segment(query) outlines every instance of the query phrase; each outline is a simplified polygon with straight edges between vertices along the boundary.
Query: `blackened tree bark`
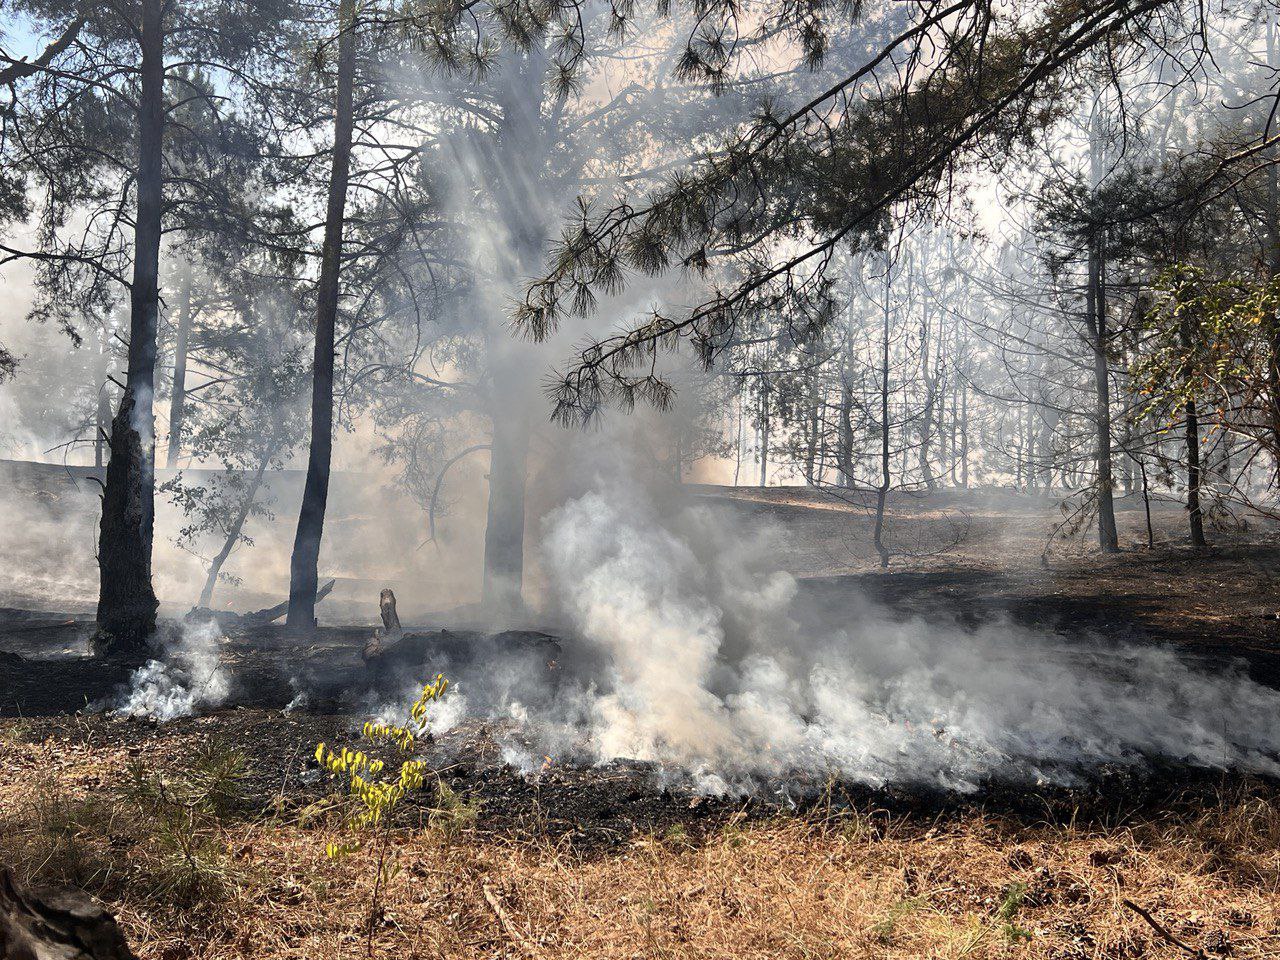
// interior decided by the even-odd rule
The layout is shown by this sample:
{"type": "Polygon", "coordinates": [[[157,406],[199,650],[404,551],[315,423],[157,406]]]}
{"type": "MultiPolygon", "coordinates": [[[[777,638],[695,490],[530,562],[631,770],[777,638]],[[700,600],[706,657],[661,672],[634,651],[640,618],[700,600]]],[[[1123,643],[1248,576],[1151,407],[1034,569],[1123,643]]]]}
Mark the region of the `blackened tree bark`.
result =
{"type": "Polygon", "coordinates": [[[354,124],[355,0],[341,0],[339,11],[339,33],[335,104],[335,126],[321,267],[317,295],[309,454],[304,492],[292,555],[290,591],[287,626],[308,629],[314,627],[319,555],[328,496],[332,450],[335,329],[339,304],[342,246],[354,124]]]}
{"type": "MultiPolygon", "coordinates": [[[[1280,454],[1280,318],[1269,316],[1264,319],[1269,350],[1267,374],[1270,399],[1268,414],[1275,450],[1280,454]]],[[[1265,170],[1266,182],[1267,268],[1271,278],[1280,277],[1280,173],[1274,163],[1265,170]]],[[[1269,151],[1274,159],[1275,149],[1269,151]]]]}
{"type": "Polygon", "coordinates": [[[1200,460],[1200,447],[1197,410],[1195,400],[1187,400],[1185,411],[1185,428],[1187,451],[1188,488],[1187,501],[1191,542],[1194,547],[1202,547],[1206,545],[1200,496],[1202,474],[1200,460]]]}
{"type": "MultiPolygon", "coordinates": [[[[1197,407],[1194,397],[1189,395],[1184,407],[1185,437],[1187,456],[1187,503],[1191,544],[1195,547],[1206,546],[1200,497],[1202,475],[1200,455],[1200,443],[1197,407]]],[[[1185,317],[1180,324],[1179,334],[1184,354],[1189,356],[1192,348],[1192,331],[1185,317]]]]}
{"type": "Polygon", "coordinates": [[[151,583],[151,561],[154,526],[154,374],[157,350],[159,255],[162,228],[164,107],[164,0],[143,0],[141,7],[141,89],[138,113],[139,149],[137,172],[137,200],[127,379],[112,426],[98,548],[100,581],[95,648],[99,653],[136,656],[144,649],[154,629],[158,602],[151,583]]]}

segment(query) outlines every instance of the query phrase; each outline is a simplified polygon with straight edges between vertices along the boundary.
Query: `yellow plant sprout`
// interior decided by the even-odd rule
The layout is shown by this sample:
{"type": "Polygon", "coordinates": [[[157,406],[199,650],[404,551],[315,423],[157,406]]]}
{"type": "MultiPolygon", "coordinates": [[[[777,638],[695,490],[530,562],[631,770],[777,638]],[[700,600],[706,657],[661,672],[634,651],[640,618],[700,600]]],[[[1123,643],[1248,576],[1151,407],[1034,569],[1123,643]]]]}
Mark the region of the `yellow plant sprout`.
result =
{"type": "MultiPolygon", "coordinates": [[[[320,742],[315,751],[315,759],[329,774],[346,780],[348,797],[354,806],[345,823],[349,830],[358,831],[377,827],[388,822],[393,811],[406,795],[423,787],[428,767],[425,761],[408,759],[401,762],[396,779],[381,778],[385,765],[383,761],[369,756],[363,752],[344,747],[339,752],[320,742]]],[[[412,721],[406,726],[371,722],[363,724],[362,737],[373,744],[394,744],[403,754],[412,750],[418,738],[426,732],[429,704],[441,700],[450,683],[441,673],[433,680],[424,684],[410,711],[412,721]]],[[[330,859],[344,856],[359,849],[359,843],[331,843],[325,848],[330,859]]]]}

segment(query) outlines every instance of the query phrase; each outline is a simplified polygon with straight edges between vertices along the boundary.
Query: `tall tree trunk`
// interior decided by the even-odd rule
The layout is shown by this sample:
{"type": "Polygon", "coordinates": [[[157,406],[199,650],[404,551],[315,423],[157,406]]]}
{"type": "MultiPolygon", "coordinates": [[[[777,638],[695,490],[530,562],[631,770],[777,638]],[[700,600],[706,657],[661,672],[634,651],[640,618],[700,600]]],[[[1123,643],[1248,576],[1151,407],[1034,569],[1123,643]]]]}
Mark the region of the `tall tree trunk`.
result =
{"type": "Polygon", "coordinates": [[[930,312],[927,307],[923,311],[923,320],[921,332],[921,374],[925,388],[925,401],[920,416],[919,445],[918,456],[922,479],[927,489],[932,491],[936,485],[931,456],[935,412],[937,397],[937,374],[931,368],[931,334],[930,312]]]}
{"type": "MultiPolygon", "coordinates": [[[[522,591],[528,460],[532,414],[540,402],[528,346],[513,342],[505,322],[489,329],[488,358],[490,363],[492,438],[482,594],[485,604],[505,610],[518,610],[522,602],[522,591]]],[[[549,229],[541,214],[542,205],[530,202],[530,197],[543,197],[553,189],[546,176],[547,154],[554,137],[549,135],[542,109],[546,96],[545,80],[548,61],[544,44],[538,42],[523,54],[509,60],[496,84],[501,117],[495,142],[483,154],[498,214],[508,234],[498,265],[500,287],[512,288],[539,269],[549,229]]]]}
{"type": "Polygon", "coordinates": [[[173,379],[169,413],[169,433],[166,465],[170,469],[176,468],[180,456],[184,429],[186,396],[185,384],[187,368],[188,345],[192,314],[192,265],[184,260],[178,291],[178,313],[175,339],[173,379]]]}
{"type": "MultiPolygon", "coordinates": [[[[1272,315],[1264,318],[1264,329],[1269,348],[1268,355],[1267,377],[1269,397],[1267,412],[1272,440],[1272,452],[1277,478],[1280,483],[1280,319],[1272,315]]],[[[1267,266],[1270,277],[1273,281],[1280,276],[1280,172],[1277,168],[1277,150],[1273,147],[1267,151],[1272,161],[1265,173],[1267,207],[1265,211],[1268,237],[1267,266]]]]}
{"type": "MultiPolygon", "coordinates": [[[[853,372],[852,367],[854,343],[853,318],[853,306],[851,301],[846,311],[846,325],[841,353],[840,370],[840,386],[835,457],[840,476],[840,485],[847,489],[853,488],[855,471],[853,453],[853,441],[854,433],[852,419],[853,396],[852,381],[853,372]]],[[[862,261],[858,260],[857,267],[861,271],[862,261]]]]}
{"type": "Polygon", "coordinates": [[[321,268],[318,286],[308,469],[291,561],[291,578],[287,626],[308,629],[314,626],[319,557],[329,489],[332,446],[335,330],[339,303],[342,246],[353,131],[353,101],[355,58],[354,16],[356,0],[341,0],[339,8],[339,32],[335,106],[335,127],[321,268]]]}
{"type": "MultiPolygon", "coordinates": [[[[1190,538],[1193,548],[1206,546],[1200,497],[1202,477],[1198,414],[1194,397],[1189,397],[1185,404],[1185,437],[1187,460],[1187,502],[1190,538]]],[[[1180,327],[1180,338],[1184,352],[1189,352],[1192,347],[1192,333],[1185,318],[1180,327]]]]}
{"type": "Polygon", "coordinates": [[[1195,401],[1188,399],[1185,410],[1185,428],[1187,451],[1187,473],[1188,481],[1187,502],[1189,517],[1191,544],[1196,547],[1206,546],[1200,498],[1201,484],[1200,447],[1198,418],[1195,401]]]}
{"type": "Polygon", "coordinates": [[[816,367],[809,372],[807,413],[808,427],[806,441],[804,472],[806,484],[810,486],[815,485],[817,465],[819,437],[821,426],[821,418],[819,400],[819,383],[820,369],[816,367]]]}
{"type": "Polygon", "coordinates": [[[760,440],[760,487],[767,486],[770,433],[769,388],[767,380],[762,376],[760,380],[760,399],[759,418],[760,440]]]}
{"type": "Polygon", "coordinates": [[[162,230],[164,103],[164,0],[143,0],[141,7],[141,87],[138,114],[139,157],[137,171],[137,195],[127,380],[112,427],[98,548],[100,579],[95,650],[103,654],[139,657],[154,630],[158,604],[151,581],[151,562],[154,527],[154,374],[157,351],[159,254],[162,230]]]}
{"type": "Polygon", "coordinates": [[[880,452],[881,480],[877,488],[877,494],[873,541],[882,568],[888,568],[890,553],[884,543],[884,520],[887,497],[891,484],[891,464],[889,406],[890,384],[889,380],[890,362],[889,260],[885,257],[885,297],[883,309],[883,323],[881,369],[880,412],[880,430],[881,448],[880,452]]]}
{"type": "Polygon", "coordinates": [[[1086,297],[1086,321],[1091,341],[1096,397],[1095,415],[1096,437],[1096,469],[1099,541],[1101,549],[1106,553],[1118,552],[1118,535],[1114,510],[1112,461],[1109,368],[1107,356],[1107,338],[1105,292],[1102,257],[1099,238],[1090,241],[1088,256],[1088,277],[1086,297]]]}
{"type": "Polygon", "coordinates": [[[489,494],[486,530],[482,598],[486,605],[508,610],[519,608],[522,593],[527,458],[529,446],[530,423],[527,406],[508,404],[505,411],[496,412],[494,416],[489,478],[489,494]]]}
{"type": "Polygon", "coordinates": [[[744,415],[741,386],[737,395],[737,431],[735,457],[735,465],[733,487],[739,486],[742,460],[744,433],[744,415]]]}

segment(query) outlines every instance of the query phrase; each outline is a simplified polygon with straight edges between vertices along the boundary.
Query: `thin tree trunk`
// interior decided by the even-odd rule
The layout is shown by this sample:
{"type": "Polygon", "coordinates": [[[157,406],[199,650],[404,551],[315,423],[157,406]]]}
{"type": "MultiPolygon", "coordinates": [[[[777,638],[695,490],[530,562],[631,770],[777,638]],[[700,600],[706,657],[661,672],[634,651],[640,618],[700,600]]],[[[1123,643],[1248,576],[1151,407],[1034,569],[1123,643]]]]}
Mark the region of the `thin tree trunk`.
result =
{"type": "Polygon", "coordinates": [[[1096,446],[1099,544],[1104,553],[1118,552],[1118,535],[1114,510],[1112,462],[1109,369],[1107,357],[1107,339],[1105,293],[1102,258],[1098,239],[1090,241],[1088,257],[1088,282],[1086,298],[1086,321],[1090,333],[1096,394],[1095,422],[1097,437],[1096,446]]]}
{"type": "Polygon", "coordinates": [[[808,395],[808,432],[806,443],[804,474],[807,486],[814,486],[816,476],[820,423],[819,391],[818,387],[819,369],[815,368],[809,372],[808,395]]]}
{"type": "Polygon", "coordinates": [[[769,445],[770,441],[769,388],[767,381],[762,377],[760,381],[760,408],[759,413],[760,421],[760,487],[767,487],[769,445]]]}
{"type": "Polygon", "coordinates": [[[164,103],[164,0],[143,0],[141,7],[141,85],[138,116],[139,153],[136,183],[137,195],[127,380],[111,430],[110,453],[105,479],[98,551],[100,579],[95,650],[104,654],[141,655],[154,629],[158,604],[150,578],[154,524],[154,374],[157,351],[159,254],[162,230],[164,103]]]}
{"type": "Polygon", "coordinates": [[[931,370],[931,332],[930,313],[927,307],[923,311],[924,318],[921,333],[921,372],[925,388],[925,401],[920,417],[920,442],[918,456],[922,479],[927,489],[932,491],[936,485],[931,458],[931,451],[937,395],[937,378],[935,372],[931,370]]]}
{"type": "Polygon", "coordinates": [[[319,555],[328,497],[332,449],[332,438],[335,330],[339,303],[342,247],[353,132],[355,51],[354,22],[355,0],[341,0],[339,8],[339,33],[335,105],[335,129],[321,267],[317,295],[316,327],[313,366],[312,414],[307,475],[292,556],[288,627],[308,629],[314,627],[319,555]]]}
{"type": "Polygon", "coordinates": [[[1188,484],[1187,501],[1191,542],[1194,547],[1206,547],[1200,498],[1201,478],[1199,428],[1195,400],[1188,400],[1185,408],[1188,484]]]}
{"type": "Polygon", "coordinates": [[[1144,505],[1146,529],[1149,550],[1154,548],[1154,536],[1151,515],[1150,498],[1146,466],[1144,461],[1137,460],[1140,472],[1142,493],[1144,505]]]}
{"type": "Polygon", "coordinates": [[[273,445],[265,450],[253,479],[245,494],[245,498],[234,522],[228,530],[223,546],[211,562],[198,603],[198,607],[207,608],[211,607],[213,594],[221,569],[239,541],[242,530],[256,499],[256,495],[261,485],[267,468],[278,447],[273,445]]]}
{"type": "Polygon", "coordinates": [[[186,392],[185,387],[189,337],[192,315],[192,265],[188,262],[183,263],[178,296],[178,318],[175,341],[173,382],[169,414],[169,433],[166,465],[170,469],[175,469],[180,456],[184,429],[186,392]]]}
{"type": "Polygon", "coordinates": [[[735,465],[733,487],[739,486],[742,461],[743,446],[744,418],[741,389],[740,388],[737,398],[737,438],[735,456],[735,465]]]}
{"type": "Polygon", "coordinates": [[[880,459],[881,463],[881,481],[877,488],[877,496],[873,542],[880,559],[880,567],[885,568],[889,566],[890,554],[883,540],[885,507],[891,483],[891,467],[889,405],[890,384],[889,379],[890,334],[889,277],[888,257],[886,257],[885,299],[883,310],[883,327],[881,369],[880,411],[881,441],[880,459]]]}

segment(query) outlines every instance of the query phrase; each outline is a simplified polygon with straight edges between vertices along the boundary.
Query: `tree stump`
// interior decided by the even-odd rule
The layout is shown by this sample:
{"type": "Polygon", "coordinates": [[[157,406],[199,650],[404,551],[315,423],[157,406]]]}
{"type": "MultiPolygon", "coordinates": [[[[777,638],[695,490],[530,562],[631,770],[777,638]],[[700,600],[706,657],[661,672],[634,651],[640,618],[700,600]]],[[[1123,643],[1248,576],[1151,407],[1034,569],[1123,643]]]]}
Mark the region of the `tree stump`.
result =
{"type": "Polygon", "coordinates": [[[5,869],[0,875],[0,960],[136,960],[113,916],[82,892],[72,889],[19,888],[11,872],[5,869]]]}
{"type": "Polygon", "coordinates": [[[380,594],[380,612],[383,625],[382,630],[375,629],[373,636],[366,641],[362,650],[362,659],[367,663],[383,655],[404,636],[396,608],[396,599],[392,588],[383,588],[380,594]]]}
{"type": "Polygon", "coordinates": [[[380,610],[384,628],[384,635],[391,640],[401,635],[402,629],[396,609],[396,600],[394,592],[389,588],[384,588],[380,595],[380,610]]]}

